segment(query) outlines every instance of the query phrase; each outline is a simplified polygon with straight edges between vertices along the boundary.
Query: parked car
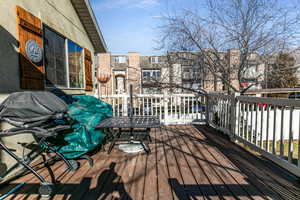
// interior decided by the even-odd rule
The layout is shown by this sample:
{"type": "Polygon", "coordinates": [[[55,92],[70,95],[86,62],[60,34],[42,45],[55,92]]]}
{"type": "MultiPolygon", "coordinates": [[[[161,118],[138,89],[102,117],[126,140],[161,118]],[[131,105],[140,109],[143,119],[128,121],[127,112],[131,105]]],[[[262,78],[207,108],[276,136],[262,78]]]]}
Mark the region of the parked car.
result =
{"type": "Polygon", "coordinates": [[[264,108],[262,109],[266,109],[267,105],[268,104],[258,104],[259,109],[264,108]]]}

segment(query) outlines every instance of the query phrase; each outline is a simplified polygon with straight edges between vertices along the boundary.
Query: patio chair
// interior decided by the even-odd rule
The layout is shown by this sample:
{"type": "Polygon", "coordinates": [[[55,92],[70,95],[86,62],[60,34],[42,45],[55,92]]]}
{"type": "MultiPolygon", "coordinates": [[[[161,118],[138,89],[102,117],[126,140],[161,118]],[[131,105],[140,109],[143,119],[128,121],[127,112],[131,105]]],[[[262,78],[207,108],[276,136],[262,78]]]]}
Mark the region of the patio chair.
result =
{"type": "MultiPolygon", "coordinates": [[[[32,134],[36,140],[39,147],[46,152],[51,152],[56,154],[56,158],[62,159],[65,163],[68,170],[75,171],[78,167],[77,161],[73,160],[68,160],[54,148],[50,146],[46,139],[56,136],[71,127],[71,126],[66,123],[62,123],[63,121],[67,121],[67,117],[66,113],[68,109],[67,105],[60,98],[49,92],[18,92],[16,93],[12,93],[0,106],[0,121],[6,122],[15,127],[4,130],[0,130],[0,139],[4,137],[8,137],[21,134],[32,134]]],[[[29,164],[31,160],[24,158],[18,156],[9,149],[4,143],[0,142],[0,147],[10,156],[39,179],[41,182],[39,190],[40,195],[45,196],[49,196],[53,191],[54,184],[52,182],[48,182],[34,169],[29,164]]],[[[17,140],[12,142],[18,142],[17,140]]]]}

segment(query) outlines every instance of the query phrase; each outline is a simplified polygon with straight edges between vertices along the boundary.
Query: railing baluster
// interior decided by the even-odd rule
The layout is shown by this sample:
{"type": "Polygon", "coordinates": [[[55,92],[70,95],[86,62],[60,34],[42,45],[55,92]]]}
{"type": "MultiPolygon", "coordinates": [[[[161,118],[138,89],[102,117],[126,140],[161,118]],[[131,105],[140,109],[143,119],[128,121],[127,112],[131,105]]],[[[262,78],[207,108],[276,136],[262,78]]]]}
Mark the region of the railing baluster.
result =
{"type": "Polygon", "coordinates": [[[162,97],[159,97],[159,105],[160,105],[159,107],[159,111],[160,113],[159,112],[160,120],[162,120],[162,103],[163,105],[162,97]]]}
{"type": "Polygon", "coordinates": [[[151,111],[150,106],[149,100],[150,101],[149,97],[146,98],[147,110],[147,115],[149,116],[151,111]]]}
{"type": "Polygon", "coordinates": [[[297,161],[298,167],[299,169],[300,167],[300,112],[298,107],[299,118],[298,131],[298,161],[297,159],[298,163],[297,161]]]}
{"type": "Polygon", "coordinates": [[[240,115],[241,109],[241,102],[239,101],[237,102],[238,108],[238,116],[237,121],[238,119],[237,124],[237,135],[240,136],[240,121],[241,113],[240,115]]]}
{"type": "Polygon", "coordinates": [[[231,135],[230,124],[231,121],[230,120],[230,115],[232,114],[230,110],[231,104],[232,103],[228,97],[227,104],[227,110],[226,114],[227,118],[227,129],[231,135]]]}
{"type": "Polygon", "coordinates": [[[283,139],[283,134],[284,122],[283,124],[284,120],[284,105],[281,109],[281,125],[280,140],[280,156],[283,157],[284,153],[284,146],[283,142],[284,138],[283,139]]]}
{"type": "Polygon", "coordinates": [[[113,116],[115,116],[115,100],[112,96],[112,104],[113,112],[113,116]]]}
{"type": "Polygon", "coordinates": [[[170,96],[170,100],[171,104],[170,102],[171,106],[171,119],[173,119],[173,96],[170,96]]]}
{"type": "Polygon", "coordinates": [[[267,118],[266,133],[266,144],[265,149],[268,153],[269,149],[269,113],[270,107],[268,103],[267,108],[267,118]]]}
{"type": "Polygon", "coordinates": [[[273,114],[274,112],[273,117],[273,134],[272,153],[275,154],[276,154],[276,116],[277,106],[274,105],[273,108],[274,109],[273,114]]]}
{"type": "Polygon", "coordinates": [[[194,118],[195,110],[194,104],[195,102],[195,97],[191,97],[192,101],[190,102],[192,103],[191,110],[192,115],[190,116],[192,116],[192,120],[196,119],[194,118]]]}
{"type": "Polygon", "coordinates": [[[186,113],[186,104],[185,97],[183,97],[183,103],[184,107],[183,109],[184,117],[184,121],[186,117],[186,115],[185,117],[186,113]]]}
{"type": "Polygon", "coordinates": [[[190,97],[187,97],[187,102],[188,100],[187,105],[187,117],[189,121],[190,115],[190,97]]]}
{"type": "Polygon", "coordinates": [[[261,112],[261,122],[260,126],[261,124],[260,129],[260,148],[263,148],[263,120],[264,112],[264,108],[263,104],[259,104],[262,106],[260,106],[261,112]]]}
{"type": "Polygon", "coordinates": [[[292,131],[293,125],[293,112],[294,108],[292,106],[290,109],[289,128],[289,133],[288,148],[288,162],[291,163],[292,163],[293,155],[293,129],[292,131]]]}
{"type": "Polygon", "coordinates": [[[245,138],[248,142],[249,140],[249,129],[248,131],[249,127],[248,124],[249,110],[249,104],[247,101],[246,105],[247,109],[246,110],[246,125],[245,129],[246,128],[245,138]]]}
{"type": "Polygon", "coordinates": [[[178,96],[175,96],[175,111],[174,109],[175,113],[175,119],[177,119],[178,115],[177,111],[178,112],[177,106],[178,104],[178,96]]]}
{"type": "Polygon", "coordinates": [[[245,104],[246,103],[242,102],[242,109],[241,124],[242,128],[241,132],[240,137],[243,137],[244,136],[245,124],[244,115],[245,117],[245,104]]]}
{"type": "Polygon", "coordinates": [[[258,109],[259,109],[257,104],[253,104],[255,105],[255,143],[258,147],[258,141],[257,134],[258,136],[257,132],[258,134],[257,128],[258,130],[258,118],[257,120],[258,116],[258,109]]]}
{"type": "Polygon", "coordinates": [[[153,103],[153,98],[150,98],[150,102],[151,110],[151,114],[153,117],[154,113],[153,106],[154,108],[153,103]]]}
{"type": "Polygon", "coordinates": [[[145,116],[145,97],[142,97],[142,114],[143,112],[142,116],[145,116]]]}
{"type": "Polygon", "coordinates": [[[218,112],[220,112],[219,116],[220,120],[219,118],[220,122],[219,123],[221,128],[222,126],[223,128],[223,110],[224,106],[223,108],[223,103],[222,99],[219,99],[220,105],[220,111],[218,112]]]}
{"type": "Polygon", "coordinates": [[[251,111],[250,116],[251,114],[250,127],[250,140],[248,140],[252,143],[254,143],[253,130],[253,116],[254,104],[251,103],[250,105],[251,111]]]}

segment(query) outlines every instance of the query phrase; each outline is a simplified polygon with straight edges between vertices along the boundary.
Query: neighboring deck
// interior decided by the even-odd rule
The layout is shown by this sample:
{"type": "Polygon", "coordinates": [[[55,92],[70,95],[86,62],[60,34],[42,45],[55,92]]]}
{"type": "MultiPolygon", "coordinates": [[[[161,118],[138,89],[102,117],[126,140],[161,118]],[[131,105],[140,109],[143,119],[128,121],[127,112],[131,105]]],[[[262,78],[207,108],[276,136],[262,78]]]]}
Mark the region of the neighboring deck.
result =
{"type": "MultiPolygon", "coordinates": [[[[81,161],[81,168],[75,172],[66,172],[63,163],[59,162],[50,167],[42,168],[39,172],[49,180],[55,179],[59,182],[56,188],[56,194],[50,199],[70,199],[75,200],[82,199],[86,200],[95,199],[132,199],[136,200],[151,199],[169,200],[174,199],[288,199],[300,199],[300,187],[294,178],[270,162],[245,151],[240,147],[230,142],[212,129],[204,126],[199,128],[200,132],[194,126],[170,126],[152,130],[151,135],[153,139],[151,146],[152,153],[148,155],[144,153],[134,154],[128,154],[118,151],[116,146],[111,154],[100,152],[92,156],[95,164],[91,169],[85,161],[81,161]],[[108,167],[116,165],[113,170],[108,167]]],[[[15,194],[6,199],[40,199],[37,192],[39,185],[37,179],[31,175],[27,175],[0,189],[1,195],[19,182],[26,182],[25,186],[15,194]]]]}

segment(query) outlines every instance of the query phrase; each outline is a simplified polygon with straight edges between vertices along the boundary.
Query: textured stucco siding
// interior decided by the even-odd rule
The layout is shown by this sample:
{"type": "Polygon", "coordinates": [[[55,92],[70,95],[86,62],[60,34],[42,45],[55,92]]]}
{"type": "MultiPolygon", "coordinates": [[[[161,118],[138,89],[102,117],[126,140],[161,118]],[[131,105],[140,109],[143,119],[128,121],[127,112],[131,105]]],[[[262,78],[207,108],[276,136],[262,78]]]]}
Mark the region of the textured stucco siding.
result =
{"type": "MultiPolygon", "coordinates": [[[[93,55],[94,51],[93,46],[85,31],[83,26],[74,8],[69,0],[1,0],[0,7],[0,94],[5,94],[20,90],[18,54],[18,37],[16,19],[16,5],[20,6],[37,17],[41,19],[43,24],[45,24],[74,42],[81,46],[81,47],[89,49],[93,55]]],[[[93,75],[94,73],[94,66],[93,68],[93,75]]]]}

